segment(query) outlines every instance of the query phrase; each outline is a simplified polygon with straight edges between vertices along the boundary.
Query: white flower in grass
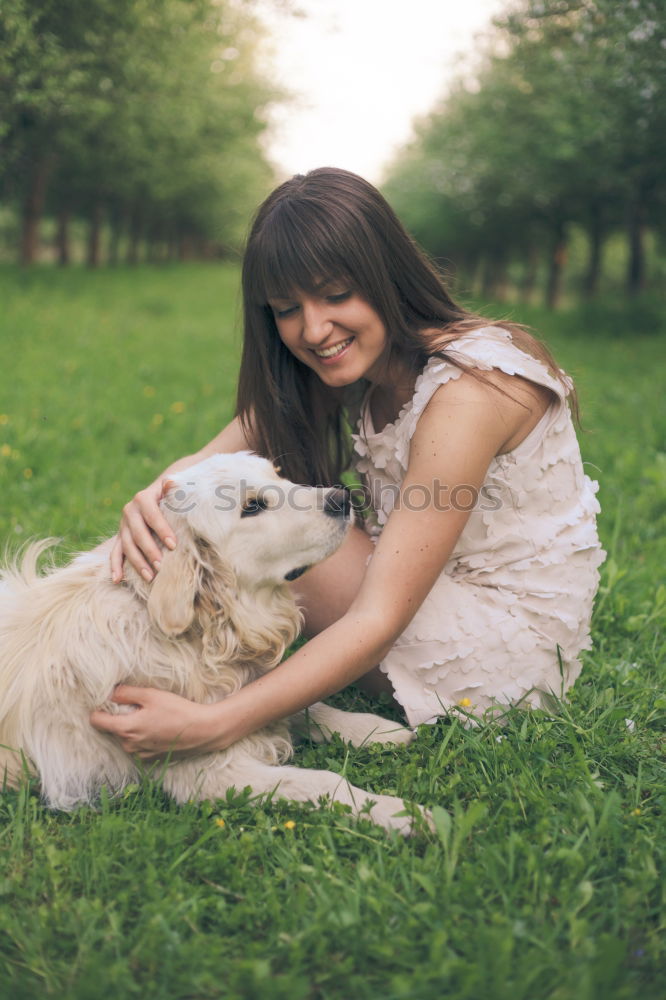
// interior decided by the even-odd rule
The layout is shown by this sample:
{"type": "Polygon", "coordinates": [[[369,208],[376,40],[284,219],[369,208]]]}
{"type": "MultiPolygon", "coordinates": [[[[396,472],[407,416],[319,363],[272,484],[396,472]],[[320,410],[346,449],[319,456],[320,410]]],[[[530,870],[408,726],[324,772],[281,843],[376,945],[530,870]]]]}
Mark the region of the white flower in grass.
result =
{"type": "Polygon", "coordinates": [[[634,733],[636,726],[634,719],[625,718],[624,722],[626,727],[629,732],[634,733]]]}

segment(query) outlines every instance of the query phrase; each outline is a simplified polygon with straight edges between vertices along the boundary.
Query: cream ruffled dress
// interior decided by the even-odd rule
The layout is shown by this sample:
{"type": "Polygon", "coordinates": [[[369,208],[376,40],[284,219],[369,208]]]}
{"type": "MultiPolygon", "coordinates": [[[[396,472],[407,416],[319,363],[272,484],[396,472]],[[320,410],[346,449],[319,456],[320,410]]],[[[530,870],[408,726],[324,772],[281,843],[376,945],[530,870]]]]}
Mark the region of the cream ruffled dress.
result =
{"type": "MultiPolygon", "coordinates": [[[[446,345],[447,356],[482,370],[498,369],[550,388],[558,397],[532,431],[513,451],[493,458],[477,502],[449,560],[418,612],[380,665],[389,678],[411,726],[433,721],[457,705],[476,716],[492,706],[514,704],[545,706],[548,692],[561,697],[580,674],[579,652],[590,648],[589,622],[604,554],[599,542],[596,527],[598,485],[584,474],[580,452],[566,400],[571,384],[552,378],[544,364],[515,347],[507,330],[487,326],[446,345]]],[[[366,528],[376,538],[389,517],[408,464],[411,439],[423,411],[438,387],[463,373],[454,363],[431,357],[416,382],[414,394],[395,421],[376,434],[367,402],[362,406],[358,434],[354,434],[355,466],[370,492],[377,523],[366,528]]]]}

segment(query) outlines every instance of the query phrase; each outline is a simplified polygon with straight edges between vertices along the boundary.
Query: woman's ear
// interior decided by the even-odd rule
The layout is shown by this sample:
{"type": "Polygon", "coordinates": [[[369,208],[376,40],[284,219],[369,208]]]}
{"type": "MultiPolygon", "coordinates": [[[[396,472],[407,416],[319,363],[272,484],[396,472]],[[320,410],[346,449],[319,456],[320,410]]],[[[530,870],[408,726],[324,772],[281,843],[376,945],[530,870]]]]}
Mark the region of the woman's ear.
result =
{"type": "Polygon", "coordinates": [[[147,602],[147,609],[153,623],[168,637],[175,637],[186,631],[192,623],[194,616],[194,605],[197,588],[196,561],[185,539],[181,537],[175,550],[163,552],[161,567],[152,582],[147,602]]]}

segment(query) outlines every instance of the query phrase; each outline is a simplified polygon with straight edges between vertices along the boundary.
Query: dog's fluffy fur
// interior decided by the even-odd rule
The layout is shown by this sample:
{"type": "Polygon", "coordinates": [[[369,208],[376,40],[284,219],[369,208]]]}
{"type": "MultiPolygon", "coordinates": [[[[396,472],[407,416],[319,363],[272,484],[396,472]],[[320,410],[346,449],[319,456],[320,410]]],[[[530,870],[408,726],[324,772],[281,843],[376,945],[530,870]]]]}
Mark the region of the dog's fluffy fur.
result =
{"type": "MultiPolygon", "coordinates": [[[[0,781],[16,782],[26,759],[39,775],[44,798],[53,808],[66,809],[94,801],[103,785],[115,793],[141,776],[136,764],[115,739],[90,727],[91,709],[125,710],[109,700],[116,683],[160,687],[199,702],[219,701],[277,665],[298,632],[300,616],[286,578],[331,554],[341,543],[349,525],[349,512],[335,512],[332,491],[296,486],[280,478],[269,462],[247,453],[215,456],[177,476],[169,483],[161,506],[178,539],[175,551],[163,551],[161,570],[149,585],[128,566],[121,586],[110,583],[107,552],[96,551],[76,557],[68,566],[38,574],[37,561],[52,542],[33,543],[25,553],[20,566],[7,567],[0,578],[0,781]]],[[[224,751],[175,760],[164,767],[163,788],[179,801],[220,797],[231,785],[314,803],[323,795],[350,805],[355,813],[366,810],[375,822],[407,832],[411,820],[395,815],[405,808],[401,799],[364,792],[332,773],[283,766],[292,749],[288,723],[278,722],[249,736],[224,751]]],[[[318,704],[296,721],[310,723],[310,735],[320,741],[336,731],[356,745],[366,742],[405,743],[412,737],[407,729],[372,715],[343,712],[318,704]]]]}

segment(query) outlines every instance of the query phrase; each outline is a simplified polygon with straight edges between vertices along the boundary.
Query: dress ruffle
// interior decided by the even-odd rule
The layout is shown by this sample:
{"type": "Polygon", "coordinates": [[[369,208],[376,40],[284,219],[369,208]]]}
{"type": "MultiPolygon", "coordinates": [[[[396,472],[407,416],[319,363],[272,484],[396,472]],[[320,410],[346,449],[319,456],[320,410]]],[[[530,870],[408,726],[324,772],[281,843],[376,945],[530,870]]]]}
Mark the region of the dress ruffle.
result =
{"type": "Polygon", "coordinates": [[[507,330],[486,326],[446,346],[447,360],[433,356],[417,379],[413,395],[394,421],[376,434],[367,403],[362,407],[358,433],[354,435],[355,466],[369,488],[377,524],[369,533],[379,533],[393,510],[409,461],[410,443],[420,417],[438,387],[463,374],[458,364],[520,376],[552,390],[556,398],[540,422],[514,451],[494,458],[477,502],[448,562],[419,611],[381,663],[412,726],[435,719],[462,702],[473,712],[517,702],[539,706],[550,692],[562,697],[580,673],[579,652],[590,647],[589,625],[603,557],[596,530],[598,484],[586,477],[566,400],[572,382],[554,378],[542,363],[515,347],[507,330]]]}

